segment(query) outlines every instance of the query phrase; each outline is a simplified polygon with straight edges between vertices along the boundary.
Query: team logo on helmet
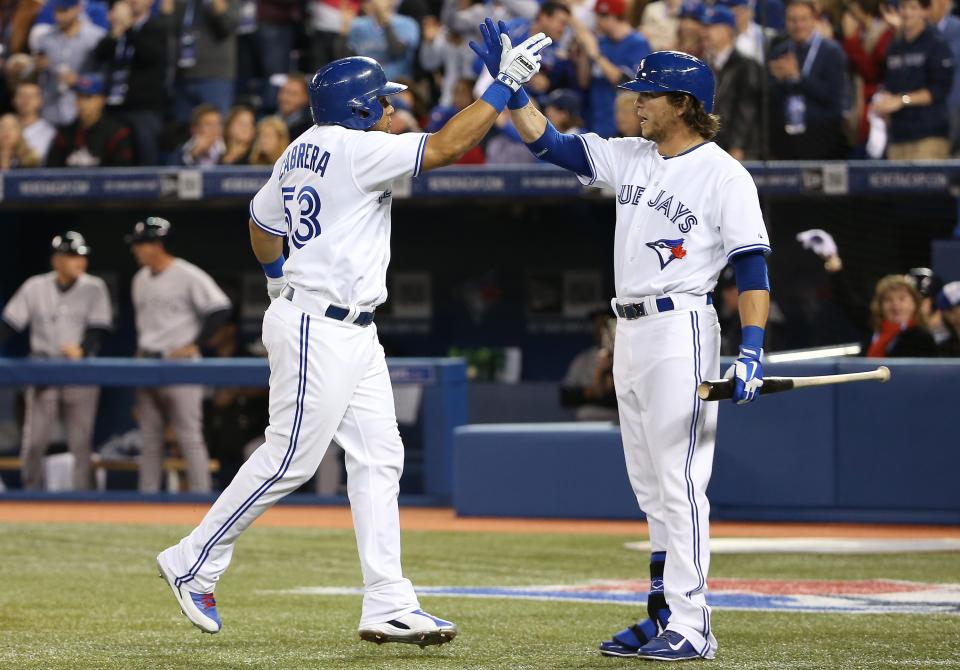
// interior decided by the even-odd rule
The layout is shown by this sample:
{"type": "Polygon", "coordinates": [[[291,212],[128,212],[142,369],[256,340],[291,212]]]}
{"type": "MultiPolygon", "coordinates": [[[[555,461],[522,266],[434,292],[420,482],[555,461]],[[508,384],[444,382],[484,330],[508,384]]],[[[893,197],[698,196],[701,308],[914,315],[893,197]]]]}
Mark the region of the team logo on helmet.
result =
{"type": "Polygon", "coordinates": [[[685,258],[687,251],[683,246],[684,241],[683,237],[678,239],[660,239],[652,242],[648,242],[646,246],[652,249],[657,255],[660,262],[660,269],[662,270],[675,260],[685,258]]]}

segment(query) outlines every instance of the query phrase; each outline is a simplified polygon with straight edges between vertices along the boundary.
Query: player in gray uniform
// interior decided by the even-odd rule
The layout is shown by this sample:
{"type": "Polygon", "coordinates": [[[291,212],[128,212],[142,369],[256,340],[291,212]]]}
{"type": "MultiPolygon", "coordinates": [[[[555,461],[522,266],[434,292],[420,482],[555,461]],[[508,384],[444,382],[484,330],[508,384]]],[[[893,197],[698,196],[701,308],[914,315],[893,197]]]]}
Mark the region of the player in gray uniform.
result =
{"type": "MultiPolygon", "coordinates": [[[[165,246],[171,231],[170,221],[157,217],[150,217],[137,223],[127,239],[141,268],[133,278],[132,291],[138,342],[138,358],[182,359],[200,357],[200,348],[230,316],[231,302],[209,275],[195,265],[172,255],[165,246]]],[[[141,434],[141,454],[139,491],[143,493],[159,493],[162,468],[165,422],[171,423],[187,466],[188,485],[191,492],[207,492],[211,490],[208,451],[202,435],[202,403],[203,387],[199,385],[172,385],[161,387],[139,389],[137,397],[137,411],[141,434]]]]}
{"type": "MultiPolygon", "coordinates": [[[[4,308],[2,316],[4,323],[0,339],[5,339],[13,331],[20,332],[30,328],[31,357],[74,360],[95,355],[99,351],[102,335],[112,328],[112,310],[108,291],[103,279],[86,274],[90,250],[80,233],[69,231],[52,239],[52,271],[29,278],[17,291],[4,308]]],[[[68,448],[74,457],[73,490],[88,490],[91,485],[91,454],[94,423],[100,389],[95,386],[38,386],[28,388],[21,455],[23,487],[27,489],[40,489],[43,483],[43,458],[49,444],[51,429],[61,416],[66,426],[68,448]]]]}

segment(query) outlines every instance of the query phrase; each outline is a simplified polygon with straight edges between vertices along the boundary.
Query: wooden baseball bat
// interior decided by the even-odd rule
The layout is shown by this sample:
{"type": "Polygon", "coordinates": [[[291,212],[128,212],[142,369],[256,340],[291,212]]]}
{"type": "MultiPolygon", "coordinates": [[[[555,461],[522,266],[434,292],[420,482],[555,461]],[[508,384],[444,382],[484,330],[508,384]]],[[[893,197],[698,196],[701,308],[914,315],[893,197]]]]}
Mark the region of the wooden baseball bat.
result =
{"type": "MultiPolygon", "coordinates": [[[[885,384],[890,378],[891,374],[889,369],[885,366],[880,366],[876,370],[853,373],[805,377],[765,377],[763,385],[760,389],[760,394],[763,395],[801,388],[865,381],[878,381],[885,384]]],[[[698,397],[703,400],[712,401],[728,399],[732,398],[734,389],[734,379],[729,379],[703,381],[699,385],[697,391],[698,397]]]]}

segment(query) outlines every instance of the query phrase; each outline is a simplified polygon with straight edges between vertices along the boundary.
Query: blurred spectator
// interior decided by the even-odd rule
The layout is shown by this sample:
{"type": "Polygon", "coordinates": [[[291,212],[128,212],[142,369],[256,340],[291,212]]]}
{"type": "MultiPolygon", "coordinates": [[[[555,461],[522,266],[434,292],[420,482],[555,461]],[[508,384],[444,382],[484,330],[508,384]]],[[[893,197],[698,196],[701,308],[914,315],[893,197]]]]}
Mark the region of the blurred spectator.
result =
{"type": "Polygon", "coordinates": [[[253,109],[245,105],[239,105],[232,108],[227,118],[224,135],[225,143],[225,152],[220,160],[220,164],[233,165],[244,165],[249,164],[256,133],[256,121],[253,109]]]}
{"type": "Polygon", "coordinates": [[[947,333],[946,337],[937,344],[941,356],[960,357],[960,281],[954,281],[945,285],[937,296],[935,306],[941,315],[944,328],[947,333]]]}
{"type": "Polygon", "coordinates": [[[645,38],[625,21],[625,0],[598,0],[595,8],[597,19],[596,23],[600,38],[582,27],[576,37],[581,53],[577,61],[579,86],[587,92],[588,97],[585,118],[588,130],[606,138],[616,134],[613,109],[617,86],[624,81],[633,78],[640,61],[650,53],[650,47],[645,38]]]}
{"type": "Polygon", "coordinates": [[[895,32],[879,15],[880,0],[850,0],[842,17],[843,47],[854,77],[854,108],[852,116],[856,123],[855,140],[857,145],[865,145],[869,135],[870,127],[868,116],[869,103],[883,80],[886,66],[886,52],[895,32]]]}
{"type": "Polygon", "coordinates": [[[615,100],[615,120],[618,137],[642,137],[640,120],[636,110],[637,94],[629,91],[620,91],[615,100]]]}
{"type": "Polygon", "coordinates": [[[448,105],[439,104],[431,110],[425,132],[435,133],[446,124],[448,120],[474,102],[473,88],[475,83],[473,79],[461,79],[456,82],[452,94],[452,104],[448,105]]]}
{"type": "MultiPolygon", "coordinates": [[[[112,328],[112,310],[108,290],[103,280],[87,274],[89,248],[80,233],[69,231],[52,239],[51,272],[34,276],[26,280],[5,306],[0,327],[0,340],[6,339],[11,332],[30,330],[30,354],[32,358],[74,360],[97,355],[104,334],[112,328]]],[[[91,457],[94,422],[99,395],[99,386],[35,386],[27,388],[21,460],[23,488],[40,489],[43,483],[43,460],[50,441],[52,429],[62,418],[65,426],[68,448],[74,458],[73,489],[81,491],[91,488],[91,457]]]]}
{"type": "MultiPolygon", "coordinates": [[[[453,92],[453,104],[448,106],[438,105],[430,113],[429,118],[425,131],[431,133],[436,132],[441,128],[456,114],[474,102],[473,92],[474,88],[474,79],[461,79],[456,82],[453,92]]],[[[456,164],[482,164],[486,161],[482,146],[477,146],[468,151],[456,164]]]]}
{"type": "MultiPolygon", "coordinates": [[[[38,42],[46,35],[55,29],[56,19],[56,3],[50,0],[36,0],[43,5],[29,30],[28,45],[30,51],[35,52],[38,42]]],[[[109,30],[108,12],[109,8],[105,0],[81,0],[81,7],[83,15],[94,25],[106,31],[109,30]]]]}
{"type": "Polygon", "coordinates": [[[755,21],[753,5],[747,0],[719,0],[716,5],[725,7],[731,11],[736,20],[735,27],[736,38],[735,43],[737,51],[746,57],[762,64],[764,60],[764,52],[766,41],[763,29],[755,21]]]}
{"type": "Polygon", "coordinates": [[[731,11],[722,5],[706,9],[703,13],[705,56],[707,62],[716,75],[716,100],[714,112],[721,117],[721,125],[714,141],[739,161],[760,159],[761,147],[760,127],[761,123],[761,90],[764,72],[760,64],[744,55],[735,48],[736,19],[731,11]]]}
{"type": "Polygon", "coordinates": [[[226,149],[223,137],[223,127],[221,114],[215,106],[208,104],[201,104],[194,110],[191,125],[191,137],[173,153],[170,159],[171,165],[195,166],[205,168],[217,165],[225,153],[226,149]]]}
{"type": "Polygon", "coordinates": [[[168,102],[167,78],[168,74],[168,37],[171,25],[169,17],[150,13],[155,0],[117,0],[109,12],[110,32],[100,40],[94,52],[95,61],[106,71],[107,108],[113,117],[131,129],[138,165],[155,165],[159,164],[158,143],[163,127],[163,114],[168,102]]]}
{"type": "Polygon", "coordinates": [[[412,18],[394,13],[392,0],[363,0],[364,16],[357,17],[351,24],[348,36],[347,46],[352,53],[372,58],[381,64],[388,79],[412,78],[414,61],[420,41],[420,29],[418,23],[412,18]]]}
{"type": "Polygon", "coordinates": [[[701,15],[704,9],[703,5],[697,0],[685,0],[680,10],[677,37],[677,50],[698,57],[702,57],[703,51],[702,37],[703,27],[701,21],[701,15]]]}
{"type": "Polygon", "coordinates": [[[118,122],[103,113],[106,102],[103,79],[98,75],[82,75],[74,85],[78,113],[76,119],[72,124],[60,126],[47,157],[47,166],[52,167],[115,167],[130,166],[134,164],[133,149],[129,130],[118,122]]]}
{"type": "Polygon", "coordinates": [[[27,142],[23,136],[20,122],[16,115],[7,113],[0,117],[0,172],[18,168],[24,168],[39,167],[41,163],[40,157],[27,142]]]}
{"type": "Polygon", "coordinates": [[[294,73],[289,75],[280,88],[277,98],[277,115],[286,123],[291,141],[295,139],[314,125],[309,107],[309,97],[306,78],[302,74],[294,73]]]}
{"type": "Polygon", "coordinates": [[[927,319],[921,307],[922,299],[913,281],[904,274],[888,275],[878,281],[872,298],[868,300],[855,286],[854,282],[848,275],[833,237],[822,229],[812,229],[798,234],[797,238],[804,247],[811,250],[824,260],[824,267],[830,279],[835,299],[856,327],[862,330],[864,338],[861,349],[862,354],[868,357],[928,357],[937,355],[937,344],[928,329],[927,319]]]}
{"type": "Polygon", "coordinates": [[[951,13],[952,5],[952,0],[932,0],[930,15],[930,20],[938,29],[941,35],[950,48],[953,56],[954,75],[947,103],[950,125],[951,154],[955,156],[960,152],[960,19],[955,13],[951,13]]]}
{"type": "MultiPolygon", "coordinates": [[[[540,96],[557,87],[576,86],[576,73],[565,49],[564,44],[571,17],[570,10],[566,5],[554,0],[546,0],[541,6],[534,19],[517,18],[507,23],[507,31],[514,45],[520,44],[530,36],[542,32],[553,40],[552,44],[540,52],[542,58],[541,69],[525,87],[533,95],[540,96]]],[[[493,79],[484,68],[474,87],[474,95],[479,99],[493,79]]]]}
{"type": "Polygon", "coordinates": [[[396,109],[389,122],[388,132],[397,135],[412,132],[420,132],[420,127],[418,122],[411,112],[405,109],[396,109]]]}
{"type": "Polygon", "coordinates": [[[31,82],[21,82],[16,88],[14,93],[13,106],[20,124],[23,138],[42,163],[45,159],[51,144],[56,134],[56,128],[39,114],[43,104],[42,94],[39,86],[31,82]]]}
{"type": "Polygon", "coordinates": [[[943,287],[943,280],[929,268],[921,267],[913,267],[905,274],[921,296],[921,304],[920,309],[926,319],[928,328],[933,336],[939,347],[942,342],[949,338],[950,332],[944,324],[942,314],[937,305],[937,299],[943,287]]]}
{"type": "Polygon", "coordinates": [[[254,36],[259,67],[264,81],[261,109],[268,112],[275,111],[277,93],[284,80],[285,75],[294,70],[294,64],[291,56],[298,36],[298,28],[302,25],[304,5],[298,0],[256,0],[256,31],[254,36]]]}
{"type": "Polygon", "coordinates": [[[172,17],[176,46],[174,50],[176,61],[174,116],[180,123],[190,119],[194,107],[201,104],[213,105],[225,116],[233,103],[236,74],[236,31],[239,19],[239,0],[161,0],[161,13],[172,17]]]}
{"type": "Polygon", "coordinates": [[[600,309],[589,313],[588,318],[593,326],[593,345],[580,353],[571,361],[560,387],[560,398],[562,407],[575,408],[577,421],[614,421],[618,420],[617,403],[612,374],[614,337],[612,332],[616,321],[607,309],[600,309]]]}
{"type": "Polygon", "coordinates": [[[31,49],[28,44],[29,33],[35,21],[43,6],[42,2],[26,0],[6,0],[3,4],[3,28],[0,32],[0,48],[3,56],[23,53],[31,49]]]}
{"type": "Polygon", "coordinates": [[[839,159],[846,157],[847,149],[843,126],[843,107],[847,68],[844,53],[839,45],[816,31],[817,8],[812,0],[791,0],[786,8],[787,38],[771,48],[769,67],[771,77],[770,98],[772,107],[770,115],[772,126],[770,134],[773,154],[776,158],[792,160],[839,159]]]}
{"type": "Polygon", "coordinates": [[[352,24],[360,10],[360,0],[308,0],[306,5],[310,14],[310,29],[308,33],[309,43],[308,71],[314,71],[331,61],[348,55],[346,41],[352,24]]]}
{"type": "Polygon", "coordinates": [[[579,92],[569,89],[557,89],[550,93],[544,100],[544,115],[556,128],[559,132],[569,134],[578,134],[582,132],[583,119],[581,118],[580,103],[581,97],[579,92]]]}
{"type": "Polygon", "coordinates": [[[256,135],[251,153],[250,160],[250,165],[265,165],[272,166],[277,161],[289,144],[290,138],[286,124],[278,116],[267,116],[260,120],[256,128],[256,135]]]}
{"type": "Polygon", "coordinates": [[[419,54],[419,64],[425,70],[442,78],[440,88],[439,107],[449,107],[453,105],[454,90],[460,81],[468,79],[472,81],[476,79],[474,68],[476,57],[473,51],[467,46],[467,42],[463,37],[442,24],[434,16],[428,16],[423,19],[421,26],[421,42],[419,54]]]}
{"type": "MultiPolygon", "coordinates": [[[[9,97],[13,94],[20,83],[27,82],[35,83],[37,79],[37,60],[29,54],[15,54],[8,57],[3,65],[3,77],[6,87],[0,87],[0,102],[5,110],[10,107],[9,97]]],[[[0,62],[4,62],[1,57],[0,62]]]]}
{"type": "Polygon", "coordinates": [[[491,132],[495,133],[487,143],[484,149],[486,164],[532,164],[538,161],[528,149],[525,157],[523,151],[527,149],[516,129],[511,122],[508,110],[504,110],[495,122],[494,128],[491,132]]]}
{"type": "MultiPolygon", "coordinates": [[[[899,5],[899,32],[888,48],[884,89],[876,94],[872,108],[878,114],[889,119],[887,155],[891,160],[944,159],[949,158],[949,120],[946,103],[953,80],[954,66],[950,49],[936,28],[927,21],[931,0],[902,0],[899,5]]],[[[896,24],[896,20],[891,13],[890,20],[896,24]]]]}
{"type": "Polygon", "coordinates": [[[94,63],[93,51],[105,33],[103,29],[92,24],[83,12],[80,0],[53,0],[55,12],[55,28],[37,41],[36,52],[39,82],[43,92],[43,116],[57,127],[73,123],[77,115],[76,99],[73,87],[81,73],[92,71],[94,63]]]}
{"type": "MultiPolygon", "coordinates": [[[[171,254],[169,248],[171,225],[166,219],[149,217],[137,223],[128,239],[133,254],[140,268],[133,278],[131,288],[137,335],[137,357],[151,359],[197,359],[201,357],[201,347],[207,345],[231,314],[231,302],[212,278],[200,268],[171,254]]],[[[202,385],[173,385],[137,389],[136,412],[141,434],[139,490],[142,494],[159,492],[164,452],[164,427],[168,422],[175,433],[178,446],[186,462],[190,492],[206,492],[211,490],[208,451],[202,435],[202,385]]]]}
{"type": "Polygon", "coordinates": [[[648,41],[652,50],[673,50],[677,48],[680,11],[684,0],[652,0],[643,9],[641,24],[641,31],[648,41]]]}

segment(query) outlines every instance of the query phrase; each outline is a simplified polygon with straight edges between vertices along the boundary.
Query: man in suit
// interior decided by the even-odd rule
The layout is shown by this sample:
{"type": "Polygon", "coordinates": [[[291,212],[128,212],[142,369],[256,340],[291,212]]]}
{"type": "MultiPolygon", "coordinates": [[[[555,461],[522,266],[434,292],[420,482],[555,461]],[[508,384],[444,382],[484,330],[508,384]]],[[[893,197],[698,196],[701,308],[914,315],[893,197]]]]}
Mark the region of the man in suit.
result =
{"type": "Polygon", "coordinates": [[[771,148],[775,158],[792,160],[844,159],[848,151],[843,129],[843,106],[847,69],[846,58],[840,46],[834,40],[823,37],[816,29],[818,10],[813,0],[789,0],[786,11],[787,38],[771,48],[769,66],[771,78],[770,96],[771,148]]]}

